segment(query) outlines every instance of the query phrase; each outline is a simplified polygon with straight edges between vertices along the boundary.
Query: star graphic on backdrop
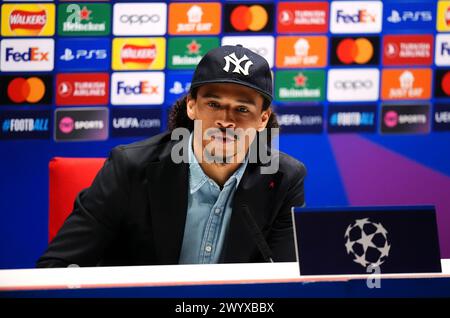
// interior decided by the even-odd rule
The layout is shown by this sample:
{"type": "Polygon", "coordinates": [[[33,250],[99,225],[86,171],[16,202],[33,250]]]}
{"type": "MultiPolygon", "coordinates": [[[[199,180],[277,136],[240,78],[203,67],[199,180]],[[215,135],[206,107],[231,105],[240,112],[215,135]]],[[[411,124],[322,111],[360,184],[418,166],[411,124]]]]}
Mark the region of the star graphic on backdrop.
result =
{"type": "Polygon", "coordinates": [[[381,233],[386,237],[388,232],[387,231],[383,226],[381,223],[373,223],[376,228],[377,228],[376,233],[381,233]]]}
{"type": "Polygon", "coordinates": [[[189,52],[189,54],[198,54],[200,49],[202,45],[196,42],[196,40],[194,40],[186,46],[188,48],[189,52]]]}
{"type": "Polygon", "coordinates": [[[90,20],[90,15],[92,12],[90,9],[89,11],[85,5],[80,12],[80,20],[90,20]]]}
{"type": "Polygon", "coordinates": [[[361,244],[364,250],[364,254],[366,252],[368,247],[372,247],[376,248],[376,247],[372,241],[372,239],[375,234],[375,233],[368,235],[363,231],[362,230],[362,235],[361,239],[357,240],[357,242],[361,244]]]}
{"type": "Polygon", "coordinates": [[[389,254],[389,253],[391,246],[386,242],[383,248],[379,248],[380,253],[381,251],[380,259],[385,256],[388,256],[389,254]]]}
{"type": "Polygon", "coordinates": [[[359,228],[363,229],[364,225],[367,224],[371,223],[368,218],[363,218],[365,219],[359,219],[355,221],[355,225],[361,227],[359,228]]]}
{"type": "Polygon", "coordinates": [[[305,76],[301,73],[298,74],[298,75],[294,77],[295,85],[296,86],[304,86],[306,85],[307,77],[305,76]]]}
{"type": "Polygon", "coordinates": [[[355,254],[355,258],[354,260],[355,262],[360,264],[365,267],[366,267],[368,263],[365,259],[365,255],[364,253],[360,256],[359,256],[355,254]]]}
{"type": "Polygon", "coordinates": [[[352,249],[355,242],[347,241],[345,245],[347,253],[347,254],[351,254],[349,253],[352,252],[352,249]]]}

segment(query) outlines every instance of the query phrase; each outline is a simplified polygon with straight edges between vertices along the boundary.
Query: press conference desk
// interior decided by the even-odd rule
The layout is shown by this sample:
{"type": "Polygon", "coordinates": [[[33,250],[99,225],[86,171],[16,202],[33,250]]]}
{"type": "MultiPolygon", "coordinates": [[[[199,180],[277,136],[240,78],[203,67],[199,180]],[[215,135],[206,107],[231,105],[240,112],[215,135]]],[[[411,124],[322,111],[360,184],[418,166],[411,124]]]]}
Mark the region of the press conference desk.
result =
{"type": "Polygon", "coordinates": [[[450,297],[450,260],[442,260],[443,273],[425,274],[399,274],[328,276],[300,276],[297,263],[231,264],[113,267],[38,269],[0,270],[0,298],[7,297],[160,297],[181,298],[236,297],[241,298],[292,297],[450,297]],[[374,278],[380,278],[380,288],[374,288],[374,278]]]}

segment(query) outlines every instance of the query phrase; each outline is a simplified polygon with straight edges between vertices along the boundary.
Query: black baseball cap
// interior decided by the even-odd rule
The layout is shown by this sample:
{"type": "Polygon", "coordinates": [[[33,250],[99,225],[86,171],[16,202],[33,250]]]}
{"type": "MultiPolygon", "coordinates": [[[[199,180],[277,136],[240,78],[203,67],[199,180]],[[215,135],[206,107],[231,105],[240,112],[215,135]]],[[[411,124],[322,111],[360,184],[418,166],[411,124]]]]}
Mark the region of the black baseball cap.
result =
{"type": "Polygon", "coordinates": [[[268,63],[265,58],[240,45],[233,46],[231,45],[226,45],[211,50],[203,56],[196,68],[191,83],[191,90],[204,84],[217,83],[231,83],[243,85],[254,89],[260,93],[268,100],[272,102],[272,74],[268,63]]]}

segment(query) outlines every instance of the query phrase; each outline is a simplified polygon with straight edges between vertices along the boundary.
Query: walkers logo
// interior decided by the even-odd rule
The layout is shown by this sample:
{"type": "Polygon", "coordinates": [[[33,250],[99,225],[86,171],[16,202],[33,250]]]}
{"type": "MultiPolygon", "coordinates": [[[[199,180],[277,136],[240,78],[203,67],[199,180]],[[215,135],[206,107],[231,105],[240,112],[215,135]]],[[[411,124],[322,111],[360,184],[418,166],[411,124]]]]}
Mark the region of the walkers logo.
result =
{"type": "Polygon", "coordinates": [[[165,103],[170,105],[180,98],[184,95],[188,93],[191,85],[192,75],[193,77],[193,72],[191,71],[180,72],[180,71],[173,72],[170,71],[166,73],[166,90],[165,94],[166,98],[165,103]]]}
{"type": "Polygon", "coordinates": [[[428,65],[432,64],[433,58],[433,42],[434,40],[432,35],[387,35],[384,37],[383,52],[383,65],[428,65]]]}
{"type": "Polygon", "coordinates": [[[272,68],[274,63],[274,43],[275,41],[273,36],[226,36],[222,38],[222,45],[236,45],[240,44],[254,52],[260,55],[266,59],[270,67],[272,68]]]}
{"type": "Polygon", "coordinates": [[[327,2],[306,2],[302,3],[298,2],[280,2],[278,5],[278,10],[277,29],[278,33],[325,33],[328,31],[329,5],[327,2]]]}
{"type": "Polygon", "coordinates": [[[169,22],[168,31],[170,35],[215,35],[220,33],[221,19],[221,3],[171,3],[169,6],[169,22]]]}
{"type": "Polygon", "coordinates": [[[194,69],[205,54],[210,50],[219,46],[219,39],[216,37],[174,37],[169,39],[168,46],[168,68],[173,69],[194,69]]]}
{"type": "Polygon", "coordinates": [[[111,14],[111,9],[110,4],[72,3],[70,4],[62,4],[58,5],[58,34],[65,36],[91,36],[108,35],[110,34],[111,14]]]}
{"type": "Polygon", "coordinates": [[[1,56],[0,71],[51,71],[54,67],[54,39],[5,39],[1,41],[1,56]]]}
{"type": "Polygon", "coordinates": [[[97,107],[95,108],[82,108],[56,109],[55,114],[54,137],[55,141],[87,141],[106,140],[108,137],[108,108],[97,107]]]}
{"type": "Polygon", "coordinates": [[[331,69],[328,73],[328,84],[327,97],[329,101],[374,101],[378,100],[379,94],[379,69],[331,69]]]}
{"type": "Polygon", "coordinates": [[[436,37],[435,57],[435,61],[436,65],[441,66],[446,66],[450,65],[450,34],[437,34],[436,37]]]}
{"type": "Polygon", "coordinates": [[[283,36],[279,36],[277,39],[276,49],[277,47],[277,55],[276,66],[279,68],[290,68],[313,67],[325,67],[327,63],[327,56],[328,46],[327,48],[328,41],[326,36],[307,36],[303,37],[283,36]]]}
{"type": "Polygon", "coordinates": [[[167,5],[164,3],[115,3],[113,9],[114,13],[113,28],[113,35],[163,35],[166,33],[167,15],[167,5]]]}
{"type": "Polygon", "coordinates": [[[256,3],[258,4],[248,3],[244,5],[240,4],[225,4],[224,13],[224,32],[231,33],[241,32],[254,33],[262,32],[266,33],[274,31],[274,20],[273,18],[275,9],[273,4],[256,3]]]}
{"type": "Polygon", "coordinates": [[[276,99],[280,101],[292,102],[311,101],[322,101],[324,98],[325,74],[324,70],[312,70],[308,71],[277,71],[275,78],[275,87],[276,99]]]}
{"type": "Polygon", "coordinates": [[[331,8],[330,29],[331,33],[377,33],[381,32],[382,26],[382,1],[333,1],[331,4],[331,8]]]}
{"type": "Polygon", "coordinates": [[[364,132],[376,132],[377,126],[377,105],[330,105],[328,109],[328,133],[342,133],[355,132],[359,133],[364,132]]]}
{"type": "Polygon", "coordinates": [[[435,71],[434,92],[434,96],[438,98],[449,98],[450,96],[450,69],[439,69],[435,71]]]}
{"type": "Polygon", "coordinates": [[[450,105],[448,104],[436,104],[434,108],[433,115],[433,130],[436,131],[450,131],[450,105]]]}
{"type": "Polygon", "coordinates": [[[332,52],[330,60],[331,65],[379,65],[379,37],[333,37],[331,40],[331,52],[332,52]]]}
{"type": "Polygon", "coordinates": [[[110,62],[110,40],[107,38],[100,38],[90,39],[86,38],[80,39],[62,39],[57,40],[56,57],[56,66],[58,70],[63,71],[98,70],[109,70],[110,62]]]}
{"type": "Polygon", "coordinates": [[[129,105],[162,104],[164,101],[164,72],[124,72],[116,73],[118,72],[112,74],[111,87],[111,103],[114,105],[129,105]]]}
{"type": "Polygon", "coordinates": [[[323,126],[324,122],[323,117],[323,106],[319,105],[314,106],[297,106],[281,107],[277,108],[277,120],[280,126],[280,131],[282,134],[299,133],[323,133],[323,126]]]}
{"type": "Polygon", "coordinates": [[[111,121],[111,133],[112,137],[123,137],[144,136],[149,137],[160,133],[161,129],[162,116],[161,109],[144,109],[140,108],[128,109],[119,109],[115,108],[112,110],[111,121]]]}
{"type": "Polygon", "coordinates": [[[431,95],[431,84],[432,80],[431,73],[432,73],[431,69],[384,69],[382,72],[382,99],[387,100],[429,99],[431,95]]]}
{"type": "Polygon", "coordinates": [[[113,70],[162,70],[165,66],[166,39],[162,37],[158,38],[115,38],[113,41],[113,51],[112,66],[113,70]]]}
{"type": "Polygon", "coordinates": [[[381,124],[381,132],[387,134],[423,133],[428,133],[430,130],[429,105],[421,105],[410,104],[406,105],[382,105],[381,124]]]}
{"type": "Polygon", "coordinates": [[[450,1],[438,1],[437,18],[437,30],[446,32],[450,31],[450,1]]]}
{"type": "Polygon", "coordinates": [[[1,12],[1,32],[2,36],[53,36],[55,31],[55,4],[3,4],[1,12]]]}
{"type": "Polygon", "coordinates": [[[53,80],[51,75],[34,75],[32,76],[21,77],[11,76],[0,76],[0,105],[28,104],[49,105],[52,103],[52,98],[53,80]]]}
{"type": "Polygon", "coordinates": [[[51,116],[51,112],[48,110],[41,110],[37,111],[33,110],[22,110],[20,111],[4,111],[0,112],[0,140],[9,139],[46,139],[50,138],[51,116]]]}
{"type": "Polygon", "coordinates": [[[74,73],[72,74],[57,74],[56,79],[56,105],[105,105],[108,103],[109,93],[109,73],[74,73]]]}
{"type": "Polygon", "coordinates": [[[384,29],[391,31],[402,31],[419,30],[425,32],[430,32],[434,31],[436,23],[435,21],[436,11],[436,3],[432,1],[423,0],[423,2],[418,2],[390,3],[385,1],[383,5],[384,9],[384,29]]]}

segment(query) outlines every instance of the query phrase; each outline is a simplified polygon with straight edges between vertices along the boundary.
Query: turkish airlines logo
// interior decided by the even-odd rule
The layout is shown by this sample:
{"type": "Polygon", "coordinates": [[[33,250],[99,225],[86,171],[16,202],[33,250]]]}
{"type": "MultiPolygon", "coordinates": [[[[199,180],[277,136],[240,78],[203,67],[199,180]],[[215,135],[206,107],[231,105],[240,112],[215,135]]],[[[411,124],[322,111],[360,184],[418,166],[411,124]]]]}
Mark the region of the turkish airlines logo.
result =
{"type": "Polygon", "coordinates": [[[347,69],[343,70],[333,69],[328,72],[328,100],[333,102],[348,101],[374,101],[378,100],[379,94],[379,69],[347,69]]]}
{"type": "Polygon", "coordinates": [[[253,66],[253,62],[244,54],[239,60],[236,56],[234,52],[224,57],[224,59],[226,63],[223,69],[225,72],[229,72],[231,64],[235,65],[234,66],[233,73],[237,73],[248,76],[249,74],[249,69],[252,64],[253,66]],[[245,62],[243,68],[240,64],[244,62],[245,62]]]}
{"type": "Polygon", "coordinates": [[[381,32],[382,22],[382,1],[333,1],[331,5],[331,20],[330,29],[332,33],[377,33],[381,32]]]}
{"type": "Polygon", "coordinates": [[[76,73],[72,74],[58,74],[56,78],[57,93],[56,98],[56,105],[100,105],[108,103],[109,91],[109,75],[106,73],[76,73]]]}
{"type": "Polygon", "coordinates": [[[433,51],[433,35],[388,35],[384,37],[383,62],[384,65],[403,65],[407,64],[412,65],[429,65],[432,63],[433,51]]]}
{"type": "Polygon", "coordinates": [[[297,2],[289,2],[285,3],[281,2],[278,5],[278,24],[277,29],[279,33],[308,33],[313,32],[322,33],[327,32],[328,26],[329,4],[325,2],[307,2],[303,3],[297,2]]]}

